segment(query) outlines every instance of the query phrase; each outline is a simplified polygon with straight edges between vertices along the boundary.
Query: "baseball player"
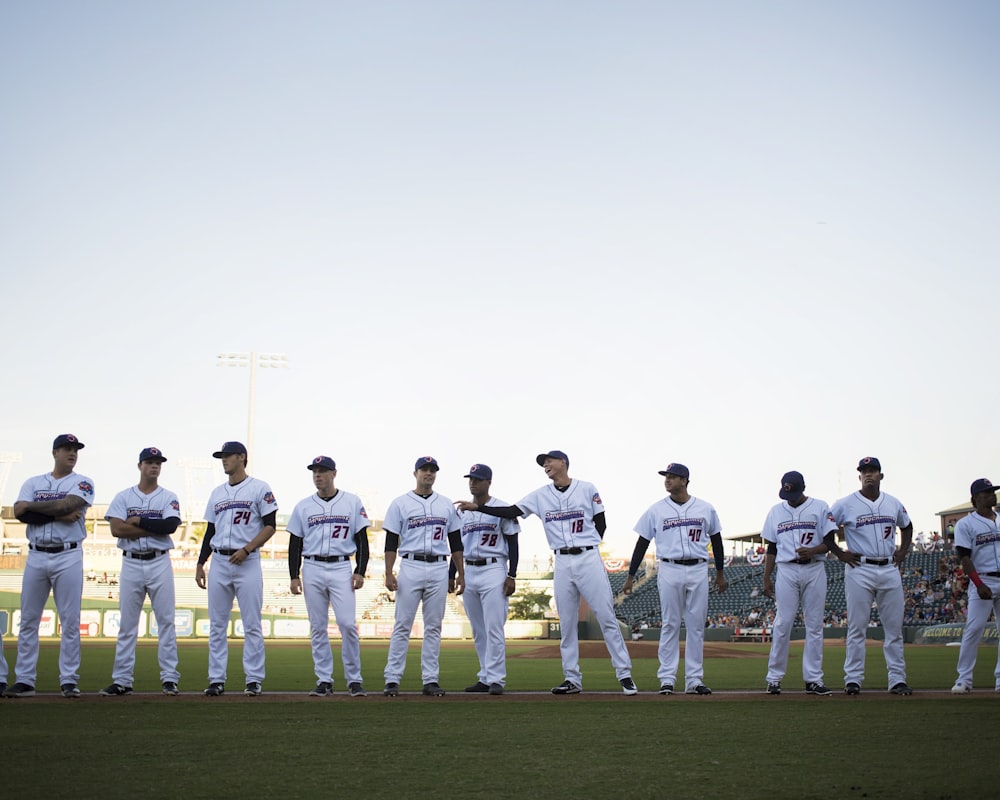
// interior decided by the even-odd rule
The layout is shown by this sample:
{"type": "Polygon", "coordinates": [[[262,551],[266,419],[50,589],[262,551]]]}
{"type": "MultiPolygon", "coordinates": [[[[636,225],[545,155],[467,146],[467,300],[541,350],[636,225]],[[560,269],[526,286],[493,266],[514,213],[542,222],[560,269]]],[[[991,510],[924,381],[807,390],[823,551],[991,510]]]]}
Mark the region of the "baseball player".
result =
{"type": "Polygon", "coordinates": [[[660,562],[657,578],[661,606],[662,626],[658,649],[660,695],[673,695],[679,661],[680,626],[682,615],[686,628],[685,663],[685,694],[710,695],[712,690],[704,684],[703,655],[708,603],[707,567],[710,542],[716,570],[715,583],[720,593],[726,590],[727,582],[724,576],[724,555],[720,523],[714,506],[688,493],[689,469],[681,463],[671,463],[661,472],[668,495],[648,508],[633,528],[638,536],[623,591],[631,594],[635,576],[651,541],[655,541],[656,554],[660,562]]]}
{"type": "Polygon", "coordinates": [[[781,682],[786,672],[792,627],[800,602],[806,630],[802,670],[806,693],[829,697],[833,692],[823,684],[823,618],[827,584],[824,556],[839,529],[826,502],[805,496],[805,482],[801,472],[789,471],[782,476],[779,496],[784,502],[775,505],[767,515],[761,534],[767,545],[764,574],[764,594],[777,602],[766,681],[766,692],[777,695],[781,693],[781,682]],[[776,587],[773,579],[776,562],[780,562],[776,587]]]}
{"type": "MultiPolygon", "coordinates": [[[[960,519],[955,528],[955,547],[963,568],[970,579],[967,616],[958,661],[958,678],[951,691],[955,694],[971,693],[973,685],[973,672],[977,658],[978,647],[992,611],[997,629],[1000,634],[1000,527],[995,509],[997,488],[987,479],[981,478],[974,481],[969,489],[975,512],[960,519]]],[[[1000,645],[998,645],[998,657],[994,675],[996,692],[1000,692],[1000,645]]]]}
{"type": "Polygon", "coordinates": [[[418,605],[423,607],[424,635],[421,650],[422,693],[429,696],[443,696],[446,692],[439,686],[439,662],[441,630],[448,592],[453,589],[461,595],[465,583],[460,521],[451,501],[432,490],[440,467],[434,457],[426,456],[416,460],[413,474],[416,481],[415,489],[391,502],[383,524],[385,535],[385,584],[387,591],[396,593],[395,618],[384,675],[385,681],[384,696],[399,696],[399,684],[404,672],[409,639],[418,605]],[[449,552],[456,568],[453,586],[449,578],[449,552]],[[398,551],[402,560],[398,577],[393,573],[398,551]]]}
{"type": "Polygon", "coordinates": [[[581,597],[589,604],[599,623],[619,682],[625,695],[636,695],[638,691],[631,675],[631,661],[614,610],[613,593],[598,549],[606,529],[604,506],[594,484],[570,478],[568,474],[569,457],[563,451],[553,450],[536,456],[536,463],[541,466],[552,483],[535,490],[513,506],[497,506],[465,501],[456,504],[462,512],[474,511],[506,519],[536,515],[542,521],[548,544],[555,552],[554,590],[561,631],[560,650],[565,681],[550,690],[557,695],[578,694],[582,690],[577,623],[581,597]]]}
{"type": "Polygon", "coordinates": [[[158,448],[148,447],[140,451],[138,465],[140,479],[138,484],[117,494],[108,509],[106,517],[123,553],[120,575],[120,626],[116,644],[116,653],[111,684],[99,693],[105,696],[118,696],[132,694],[135,653],[141,609],[148,593],[158,628],[158,656],[163,694],[177,695],[179,677],[175,625],[175,584],[169,552],[174,547],[171,535],[180,523],[179,501],[174,493],[158,485],[162,464],[167,460],[158,448]]]}
{"type": "Polygon", "coordinates": [[[275,533],[278,505],[268,484],[247,474],[247,449],[241,442],[227,442],[212,456],[219,459],[229,480],[212,491],[205,514],[208,527],[203,540],[195,575],[196,584],[204,590],[207,585],[210,622],[209,651],[209,685],[204,693],[210,697],[224,694],[228,657],[227,631],[234,599],[238,602],[244,630],[243,664],[245,675],[245,696],[261,695],[265,669],[264,643],[261,622],[263,599],[263,578],[258,550],[275,533]],[[205,564],[214,553],[216,557],[206,580],[205,564]]]}
{"type": "Polygon", "coordinates": [[[879,459],[865,456],[858,463],[860,490],[835,502],[832,509],[834,520],[845,537],[847,549],[843,550],[835,542],[831,549],[837,557],[849,567],[844,576],[848,621],[845,666],[845,692],[849,695],[859,695],[863,683],[866,637],[873,601],[877,604],[884,632],[883,652],[888,672],[889,690],[894,695],[912,695],[912,689],[907,685],[903,646],[904,596],[900,568],[910,550],[913,527],[905,507],[899,500],[879,490],[883,476],[879,459]],[[897,526],[901,533],[900,546],[896,548],[895,533],[897,526]]]}
{"type": "Polygon", "coordinates": [[[333,694],[333,659],[328,632],[329,610],[332,605],[342,640],[341,653],[345,680],[351,697],[367,696],[362,683],[359,636],[356,623],[356,591],[363,587],[369,556],[367,533],[369,521],[360,497],[335,488],[336,462],[328,456],[317,456],[307,468],[312,471],[316,493],[300,501],[295,507],[288,522],[290,590],[295,596],[304,593],[310,623],[312,652],[317,685],[310,695],[323,697],[333,694]],[[350,557],[356,555],[356,567],[351,571],[350,557]]]}
{"type": "MultiPolygon", "coordinates": [[[[517,535],[520,529],[516,520],[506,520],[473,511],[461,513],[466,583],[464,595],[464,605],[472,628],[474,642],[480,665],[477,682],[464,691],[474,693],[503,694],[506,677],[504,626],[507,618],[509,597],[514,591],[519,552],[517,535]]],[[[484,464],[474,464],[465,476],[469,481],[469,489],[475,505],[507,505],[489,494],[492,481],[492,469],[484,464]]]]}
{"type": "Polygon", "coordinates": [[[85,515],[94,498],[93,480],[74,472],[80,450],[86,446],[71,434],[60,434],[51,445],[54,464],[51,472],[28,479],[23,485],[13,510],[16,518],[26,524],[29,552],[22,583],[20,628],[18,638],[15,684],[7,690],[7,697],[34,697],[37,668],[39,626],[44,606],[52,592],[62,628],[59,661],[61,695],[68,698],[79,698],[80,636],[80,616],[83,585],[83,566],[82,541],[86,536],[85,515]]]}

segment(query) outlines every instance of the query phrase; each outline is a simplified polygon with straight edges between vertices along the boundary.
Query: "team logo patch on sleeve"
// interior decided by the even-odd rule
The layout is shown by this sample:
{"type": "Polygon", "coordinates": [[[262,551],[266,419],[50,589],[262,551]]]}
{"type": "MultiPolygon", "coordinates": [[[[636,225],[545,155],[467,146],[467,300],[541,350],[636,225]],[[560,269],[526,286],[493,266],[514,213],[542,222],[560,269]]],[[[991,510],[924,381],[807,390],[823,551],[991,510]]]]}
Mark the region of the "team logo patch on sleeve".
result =
{"type": "Polygon", "coordinates": [[[602,501],[599,493],[594,492],[596,493],[593,496],[593,503],[601,505],[602,501]]]}
{"type": "Polygon", "coordinates": [[[179,512],[180,510],[180,506],[178,500],[174,500],[170,502],[170,507],[174,510],[179,512]]]}
{"type": "Polygon", "coordinates": [[[276,500],[273,492],[269,492],[265,494],[263,499],[265,503],[270,504],[276,504],[276,500]]]}
{"type": "Polygon", "coordinates": [[[832,523],[836,524],[836,521],[832,513],[833,512],[829,513],[828,512],[827,519],[832,523]]]}
{"type": "Polygon", "coordinates": [[[366,511],[363,506],[362,508],[361,506],[360,512],[360,516],[368,520],[368,516],[366,511]]]}
{"type": "Polygon", "coordinates": [[[81,481],[78,485],[79,490],[87,494],[93,494],[94,490],[92,484],[86,481],[81,481]]]}

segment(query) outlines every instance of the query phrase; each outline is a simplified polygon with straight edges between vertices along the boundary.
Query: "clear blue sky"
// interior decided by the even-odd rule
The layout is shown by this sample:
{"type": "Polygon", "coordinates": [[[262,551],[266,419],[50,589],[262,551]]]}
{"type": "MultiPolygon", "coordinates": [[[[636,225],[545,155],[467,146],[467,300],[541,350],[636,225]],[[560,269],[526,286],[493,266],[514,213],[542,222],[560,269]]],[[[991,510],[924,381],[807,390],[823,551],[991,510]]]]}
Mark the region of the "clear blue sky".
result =
{"type": "MultiPolygon", "coordinates": [[[[463,475],[474,461],[493,466],[495,495],[513,502],[545,481],[533,455],[555,447],[571,454],[571,475],[595,482],[606,500],[612,549],[631,552],[634,521],[664,492],[657,470],[676,460],[691,467],[691,491],[716,505],[727,535],[758,530],[788,468],[804,472],[809,493],[830,501],[857,488],[855,465],[866,454],[883,460],[886,491],[905,501],[920,531],[936,527],[935,512],[964,500],[974,477],[1000,478],[992,434],[1000,386],[994,364],[1000,121],[1000,5],[993,2],[258,2],[38,2],[0,5],[0,258],[5,336],[0,451],[21,453],[3,497],[10,504],[24,478],[49,469],[51,438],[72,431],[87,443],[78,468],[94,479],[100,503],[135,480],[138,450],[156,444],[171,458],[161,481],[186,496],[180,458],[205,458],[225,440],[246,438],[249,371],[215,367],[219,351],[287,353],[292,368],[259,373],[252,473],[272,483],[284,512],[313,489],[305,465],[320,452],[338,460],[340,488],[361,493],[375,515],[411,485],[415,457],[434,454],[443,465],[437,489],[454,498],[467,494],[463,475]]],[[[531,546],[544,547],[539,527],[528,524],[531,546]]],[[[200,514],[208,482],[192,492],[200,514]]]]}

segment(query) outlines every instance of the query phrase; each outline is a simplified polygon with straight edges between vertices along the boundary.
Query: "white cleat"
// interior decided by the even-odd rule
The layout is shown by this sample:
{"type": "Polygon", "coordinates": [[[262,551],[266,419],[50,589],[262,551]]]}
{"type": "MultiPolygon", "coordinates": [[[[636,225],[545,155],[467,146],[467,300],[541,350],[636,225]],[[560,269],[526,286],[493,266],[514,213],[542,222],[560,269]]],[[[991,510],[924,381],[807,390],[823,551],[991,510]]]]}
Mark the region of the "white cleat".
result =
{"type": "Polygon", "coordinates": [[[971,687],[961,682],[957,682],[951,689],[951,693],[956,695],[961,694],[966,694],[971,693],[971,687]]]}

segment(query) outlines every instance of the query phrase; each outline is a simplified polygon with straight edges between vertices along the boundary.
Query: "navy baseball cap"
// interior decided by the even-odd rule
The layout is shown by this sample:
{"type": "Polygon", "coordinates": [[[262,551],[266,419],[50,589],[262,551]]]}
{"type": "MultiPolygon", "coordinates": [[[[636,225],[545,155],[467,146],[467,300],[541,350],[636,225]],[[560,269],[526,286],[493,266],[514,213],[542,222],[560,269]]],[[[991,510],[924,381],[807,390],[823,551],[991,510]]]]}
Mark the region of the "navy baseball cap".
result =
{"type": "Polygon", "coordinates": [[[311,471],[317,468],[324,468],[335,471],[336,467],[335,461],[331,458],[324,455],[315,457],[311,464],[306,468],[311,471]]]}
{"type": "Polygon", "coordinates": [[[464,476],[466,478],[473,478],[483,480],[492,480],[492,471],[489,466],[482,464],[475,464],[469,469],[469,473],[464,476]]]}
{"type": "Polygon", "coordinates": [[[435,471],[440,470],[438,463],[434,457],[428,456],[424,456],[417,460],[414,467],[414,472],[423,468],[431,468],[435,471]]]}
{"type": "Polygon", "coordinates": [[[781,488],[779,492],[779,498],[788,501],[795,501],[800,499],[804,496],[805,484],[804,478],[800,472],[796,471],[789,471],[782,476],[781,483],[781,488]]]}
{"type": "Polygon", "coordinates": [[[52,449],[54,450],[63,447],[72,447],[78,450],[84,448],[85,446],[74,434],[60,434],[54,439],[52,449]]]}
{"type": "Polygon", "coordinates": [[[880,472],[882,471],[881,465],[879,459],[874,457],[863,457],[858,464],[857,471],[862,472],[862,471],[874,469],[880,472]]]}
{"type": "Polygon", "coordinates": [[[672,463],[667,466],[665,470],[659,472],[658,474],[662,476],[672,475],[683,478],[689,479],[689,470],[685,465],[677,463],[672,463]]]}
{"type": "Polygon", "coordinates": [[[536,462],[539,466],[543,466],[544,462],[547,458],[560,459],[566,462],[567,466],[569,465],[569,458],[563,451],[557,450],[551,450],[546,453],[540,454],[536,456],[536,462]]]}
{"type": "Polygon", "coordinates": [[[155,460],[166,463],[167,459],[158,448],[152,447],[147,447],[142,450],[139,455],[139,463],[148,460],[155,460]]]}
{"type": "Polygon", "coordinates": [[[994,486],[989,479],[981,478],[976,480],[971,484],[970,491],[970,495],[974,496],[978,493],[988,491],[995,492],[1000,490],[1000,487],[994,486]]]}
{"type": "Polygon", "coordinates": [[[224,442],[220,450],[213,453],[213,458],[221,458],[225,455],[231,454],[248,455],[248,452],[246,448],[242,443],[236,441],[224,442]]]}

